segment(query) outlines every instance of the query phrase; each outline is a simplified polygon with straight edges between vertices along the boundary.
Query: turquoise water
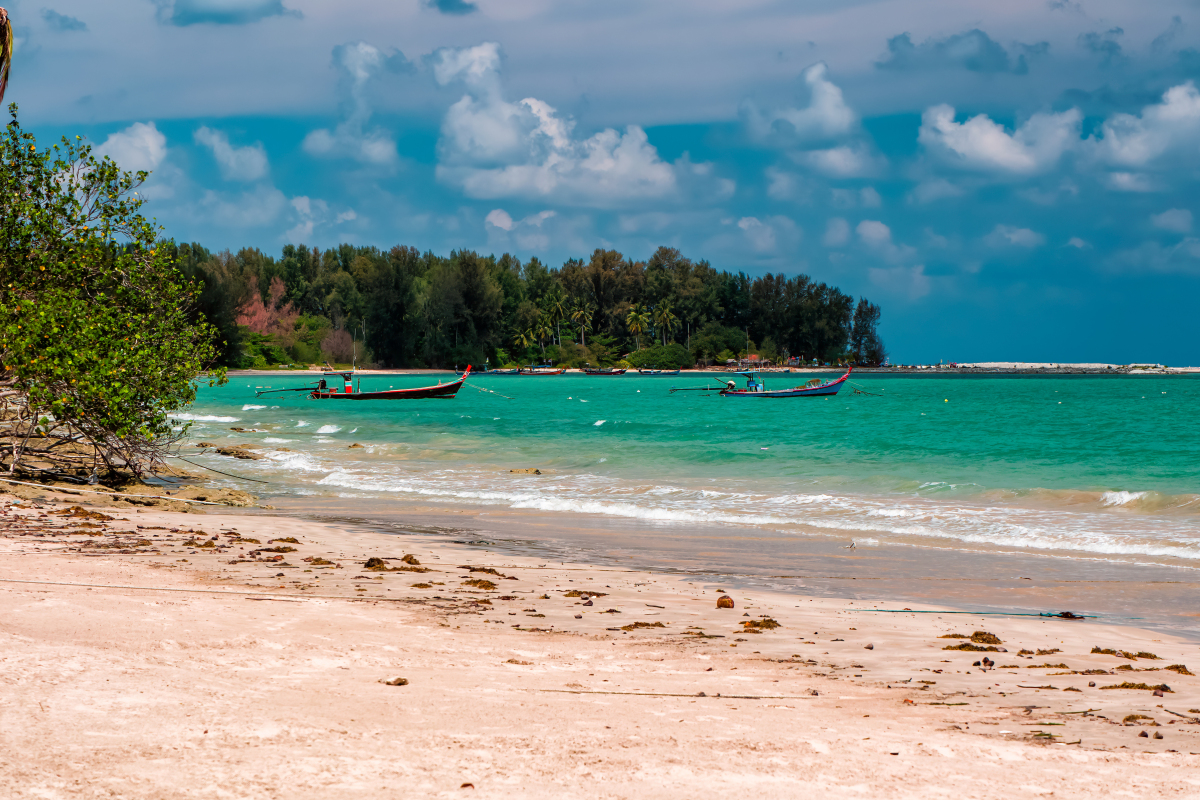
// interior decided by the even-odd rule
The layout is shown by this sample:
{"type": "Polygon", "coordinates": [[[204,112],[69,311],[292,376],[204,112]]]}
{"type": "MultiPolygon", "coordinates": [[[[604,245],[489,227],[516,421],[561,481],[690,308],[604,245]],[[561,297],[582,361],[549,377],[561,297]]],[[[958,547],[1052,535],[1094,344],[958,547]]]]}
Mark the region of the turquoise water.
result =
{"type": "MultiPolygon", "coordinates": [[[[671,387],[718,385],[702,375],[594,377],[567,375],[541,377],[472,377],[454,400],[346,403],[308,400],[303,393],[254,397],[254,386],[301,385],[305,376],[234,376],[226,387],[203,390],[189,414],[193,441],[258,444],[268,459],[251,462],[204,456],[203,464],[270,481],[269,493],[436,501],[606,515],[682,525],[694,522],[771,526],[802,536],[837,536],[866,545],[884,542],[946,547],[978,547],[1200,565],[1200,435],[1191,420],[1200,398],[1200,378],[1155,376],[997,377],[854,376],[855,385],[880,397],[856,393],[848,384],[836,398],[733,399],[697,392],[669,393],[671,387]],[[538,467],[540,477],[508,472],[538,467]]],[[[405,375],[364,377],[364,390],[427,385],[438,377],[405,375]]],[[[767,388],[786,388],[809,376],[768,375],[767,388]]]]}

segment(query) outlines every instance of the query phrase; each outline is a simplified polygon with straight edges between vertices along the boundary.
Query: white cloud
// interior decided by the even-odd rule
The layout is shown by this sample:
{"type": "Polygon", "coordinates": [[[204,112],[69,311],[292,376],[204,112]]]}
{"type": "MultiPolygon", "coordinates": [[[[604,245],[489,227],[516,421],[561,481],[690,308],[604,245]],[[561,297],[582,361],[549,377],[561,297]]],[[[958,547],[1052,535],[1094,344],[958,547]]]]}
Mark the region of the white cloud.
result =
{"type": "Polygon", "coordinates": [[[792,173],[787,172],[776,167],[768,167],[764,172],[769,181],[766,194],[774,199],[783,200],[790,199],[796,196],[799,186],[798,177],[792,173]]]}
{"type": "Polygon", "coordinates": [[[897,262],[906,260],[914,256],[916,251],[907,245],[898,245],[893,241],[891,229],[881,221],[873,220],[863,220],[856,226],[855,230],[862,244],[890,261],[897,262]]]}
{"type": "Polygon", "coordinates": [[[878,173],[886,163],[882,157],[874,155],[865,143],[855,143],[831,148],[798,153],[791,155],[794,159],[825,175],[836,178],[847,178],[864,177],[878,173]]]}
{"type": "Polygon", "coordinates": [[[886,294],[907,299],[911,301],[919,299],[929,294],[931,287],[931,281],[924,271],[924,265],[917,265],[909,267],[877,268],[868,268],[868,279],[886,294]]]}
{"type": "Polygon", "coordinates": [[[155,122],[135,123],[122,131],[111,134],[102,144],[95,148],[95,156],[110,156],[124,171],[153,171],[163,162],[167,154],[166,138],[156,127],[155,122]]]}
{"type": "Polygon", "coordinates": [[[1045,237],[1041,234],[1027,228],[1020,228],[1012,226],[997,224],[995,228],[983,238],[984,243],[990,248],[1013,247],[1034,248],[1044,243],[1045,237]]]}
{"type": "Polygon", "coordinates": [[[715,179],[710,165],[689,163],[685,157],[673,165],[663,161],[640,126],[628,126],[623,133],[609,127],[581,141],[573,137],[574,120],[561,116],[551,105],[532,97],[515,103],[505,100],[499,76],[499,45],[489,42],[473,48],[439,50],[432,59],[435,78],[443,85],[460,80],[469,91],[450,108],[443,120],[437,179],[460,186],[468,196],[479,198],[519,197],[553,199],[566,203],[589,206],[605,206],[629,199],[663,199],[677,195],[682,181],[701,184],[722,195],[732,194],[732,182],[715,179]]]}
{"type": "Polygon", "coordinates": [[[1193,237],[1186,237],[1173,246],[1165,246],[1155,241],[1146,241],[1136,248],[1120,251],[1112,255],[1106,262],[1109,267],[1121,271],[1188,274],[1195,275],[1200,273],[1200,239],[1193,237]]]}
{"type": "Polygon", "coordinates": [[[1082,114],[1077,108],[1058,113],[1036,113],[1011,133],[982,113],[961,123],[955,122],[955,111],[953,107],[943,104],[928,109],[923,115],[918,140],[932,152],[952,164],[966,169],[1020,175],[1030,175],[1043,172],[1055,166],[1063,154],[1078,145],[1082,114]]]}
{"type": "Polygon", "coordinates": [[[268,161],[266,153],[261,144],[242,147],[233,147],[230,143],[227,135],[223,132],[211,129],[205,126],[194,132],[194,141],[210,149],[218,165],[223,178],[227,180],[254,181],[264,177],[268,171],[268,161]]]}
{"type": "Polygon", "coordinates": [[[827,79],[827,66],[823,63],[818,63],[805,70],[802,77],[809,89],[811,97],[809,105],[803,108],[785,107],[762,112],[749,103],[743,105],[743,112],[747,126],[752,136],[761,140],[775,138],[787,140],[802,139],[806,140],[838,138],[857,129],[858,116],[845,102],[841,89],[827,79]]]}
{"type": "Polygon", "coordinates": [[[1169,209],[1159,214],[1151,216],[1151,224],[1156,228],[1178,233],[1185,234],[1191,231],[1193,222],[1193,216],[1191,211],[1186,209],[1169,209]]]}
{"type": "Polygon", "coordinates": [[[848,222],[844,218],[836,217],[828,220],[822,242],[826,247],[838,247],[843,246],[848,243],[850,236],[850,228],[848,222]]]}
{"type": "Polygon", "coordinates": [[[882,199],[877,190],[872,187],[865,187],[860,191],[861,205],[865,208],[878,208],[882,206],[882,199]]]}
{"type": "Polygon", "coordinates": [[[1167,89],[1160,103],[1144,107],[1140,116],[1124,113],[1114,114],[1103,123],[1099,137],[1089,139],[1096,156],[1106,163],[1135,168],[1144,166],[1173,150],[1186,149],[1194,152],[1196,139],[1200,134],[1200,95],[1192,81],[1167,89]]]}
{"type": "Polygon", "coordinates": [[[965,192],[962,188],[944,179],[939,178],[923,181],[914,188],[908,197],[909,203],[925,204],[945,198],[962,196],[965,192]]]}
{"type": "Polygon", "coordinates": [[[366,164],[385,166],[394,164],[398,159],[395,141],[389,133],[381,128],[365,129],[372,112],[366,93],[368,81],[384,67],[385,57],[379,49],[363,41],[338,47],[334,51],[335,60],[348,78],[350,85],[351,107],[348,116],[332,130],[323,128],[311,131],[303,140],[303,149],[312,156],[350,158],[366,164]]]}
{"type": "Polygon", "coordinates": [[[746,240],[753,251],[759,254],[768,254],[778,252],[782,247],[795,244],[799,239],[801,232],[790,218],[779,216],[774,216],[761,220],[755,217],[744,217],[738,220],[737,227],[742,230],[746,240]]]}
{"type": "Polygon", "coordinates": [[[1073,247],[1081,250],[1089,247],[1090,246],[1086,241],[1079,237],[1071,237],[1065,246],[1073,247]]]}
{"type": "Polygon", "coordinates": [[[485,217],[485,223],[505,231],[511,231],[514,224],[512,217],[502,209],[494,209],[485,217]]]}
{"type": "Polygon", "coordinates": [[[1157,187],[1155,181],[1149,176],[1143,173],[1121,172],[1113,172],[1105,176],[1105,182],[1109,188],[1117,191],[1143,193],[1154,192],[1157,187]]]}
{"type": "Polygon", "coordinates": [[[231,196],[208,190],[201,199],[200,205],[214,221],[220,225],[236,229],[262,227],[269,225],[277,221],[287,206],[288,201],[284,194],[275,187],[261,184],[253,189],[231,196]]]}
{"type": "Polygon", "coordinates": [[[514,244],[520,249],[526,251],[545,251],[550,245],[550,236],[544,224],[557,217],[557,211],[545,210],[515,221],[509,213],[502,209],[497,208],[488,213],[484,221],[490,243],[502,246],[514,244]]]}

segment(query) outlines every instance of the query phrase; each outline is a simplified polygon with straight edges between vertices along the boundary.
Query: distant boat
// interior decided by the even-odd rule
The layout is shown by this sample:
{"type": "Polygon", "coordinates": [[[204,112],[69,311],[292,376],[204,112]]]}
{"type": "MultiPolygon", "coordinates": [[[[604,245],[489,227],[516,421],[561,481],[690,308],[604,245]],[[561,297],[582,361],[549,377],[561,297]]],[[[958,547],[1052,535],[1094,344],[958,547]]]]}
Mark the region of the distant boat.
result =
{"type": "Polygon", "coordinates": [[[676,375],[680,374],[680,369],[670,370],[665,370],[653,368],[647,369],[642,369],[638,368],[638,373],[642,375],[676,375]]]}
{"type": "Polygon", "coordinates": [[[580,370],[587,375],[604,376],[619,375],[624,374],[627,370],[623,368],[593,368],[585,367],[580,370]]]}
{"type": "Polygon", "coordinates": [[[549,364],[531,365],[521,368],[518,373],[520,375],[541,376],[552,375],[560,375],[566,372],[566,368],[556,368],[549,364]]]}
{"type": "Polygon", "coordinates": [[[317,385],[291,389],[259,391],[255,396],[274,391],[310,391],[309,399],[328,400],[334,399],[357,400],[453,399],[472,370],[469,365],[465,373],[457,380],[449,383],[432,386],[407,389],[394,389],[372,392],[356,391],[353,386],[354,371],[339,372],[335,371],[324,372],[317,385]],[[340,378],[343,385],[339,388],[337,379],[332,376],[340,378]]]}
{"type": "Polygon", "coordinates": [[[780,390],[768,390],[758,377],[758,373],[753,371],[736,373],[748,377],[745,389],[735,389],[733,381],[727,381],[727,388],[720,390],[719,395],[726,397],[786,398],[795,397],[811,397],[832,396],[837,394],[842,383],[846,381],[852,372],[851,366],[844,375],[833,381],[823,381],[819,378],[811,379],[803,386],[780,390]]]}

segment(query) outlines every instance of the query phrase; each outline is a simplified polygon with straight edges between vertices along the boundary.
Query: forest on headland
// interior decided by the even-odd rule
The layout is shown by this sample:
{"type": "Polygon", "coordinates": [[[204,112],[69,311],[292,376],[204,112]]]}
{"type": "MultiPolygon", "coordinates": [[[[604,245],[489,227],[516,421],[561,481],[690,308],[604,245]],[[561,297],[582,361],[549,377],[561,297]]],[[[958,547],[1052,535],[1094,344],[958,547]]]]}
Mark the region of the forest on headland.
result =
{"type": "Polygon", "coordinates": [[[196,309],[220,332],[220,363],[240,369],[328,362],[401,368],[482,365],[485,361],[496,367],[548,362],[568,366],[627,364],[671,368],[716,363],[752,355],[776,362],[793,357],[809,362],[879,364],[887,355],[878,332],[879,306],[809,277],[717,271],[706,260],[692,261],[674,248],[661,247],[646,261],[635,261],[614,250],[596,249],[588,260],[572,259],[554,269],[535,257],[523,262],[511,255],[484,256],[468,250],[453,251],[446,257],[400,245],[389,250],[345,244],[326,250],[288,244],[278,259],[252,248],[214,253],[197,244],[162,244],[173,249],[178,269],[200,287],[196,309]]]}

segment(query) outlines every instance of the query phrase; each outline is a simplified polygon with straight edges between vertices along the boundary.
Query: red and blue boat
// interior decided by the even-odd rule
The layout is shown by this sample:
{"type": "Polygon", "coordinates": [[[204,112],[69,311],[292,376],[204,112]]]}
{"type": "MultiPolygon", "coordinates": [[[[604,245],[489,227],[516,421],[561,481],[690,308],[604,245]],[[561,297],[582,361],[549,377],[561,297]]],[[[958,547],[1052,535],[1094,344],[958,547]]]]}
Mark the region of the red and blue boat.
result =
{"type": "Polygon", "coordinates": [[[747,380],[745,388],[737,389],[734,380],[727,381],[726,388],[720,390],[719,394],[724,397],[777,398],[812,397],[827,397],[836,395],[842,385],[850,376],[853,367],[849,367],[843,376],[834,380],[823,381],[819,378],[810,379],[805,385],[788,389],[768,390],[756,372],[743,372],[735,374],[746,376],[747,380]]]}

